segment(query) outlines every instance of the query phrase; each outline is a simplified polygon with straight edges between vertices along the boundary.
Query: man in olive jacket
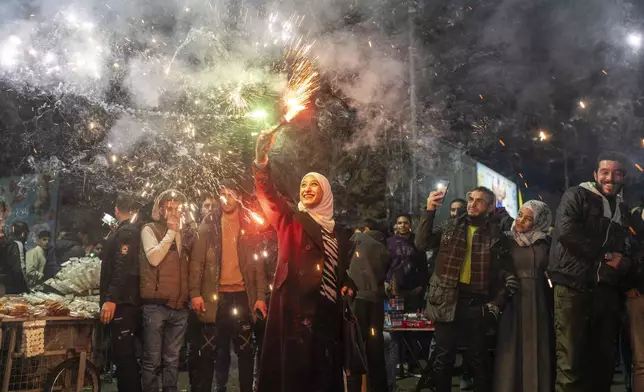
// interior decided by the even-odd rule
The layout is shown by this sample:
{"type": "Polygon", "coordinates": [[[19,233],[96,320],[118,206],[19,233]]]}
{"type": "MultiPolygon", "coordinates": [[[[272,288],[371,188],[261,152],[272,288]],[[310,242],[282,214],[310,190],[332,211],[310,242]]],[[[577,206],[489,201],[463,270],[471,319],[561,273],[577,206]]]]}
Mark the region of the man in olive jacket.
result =
{"type": "Polygon", "coordinates": [[[421,250],[437,249],[436,265],[429,283],[427,317],[435,322],[436,352],[434,363],[435,387],[436,392],[451,392],[452,374],[458,342],[465,342],[468,349],[468,356],[474,379],[474,387],[477,392],[491,392],[491,364],[485,341],[490,322],[495,323],[504,299],[510,287],[518,286],[516,278],[501,269],[492,251],[501,234],[501,229],[493,217],[495,196],[490,189],[479,187],[469,192],[467,200],[467,214],[453,219],[441,228],[433,227],[437,206],[441,204],[445,196],[443,191],[430,192],[427,202],[427,209],[422,216],[417,230],[416,245],[421,250]]]}
{"type": "Polygon", "coordinates": [[[189,283],[189,292],[193,308],[197,314],[200,322],[199,331],[195,333],[191,345],[192,349],[189,361],[191,390],[199,392],[211,392],[214,371],[217,384],[217,392],[225,392],[230,366],[230,341],[232,340],[239,365],[239,383],[241,392],[252,392],[255,349],[252,338],[252,324],[255,311],[259,311],[264,318],[266,314],[265,288],[263,259],[259,250],[252,247],[250,239],[254,228],[242,225],[249,220],[243,219],[241,204],[231,189],[221,190],[220,209],[209,214],[199,226],[198,237],[191,253],[189,283]]]}

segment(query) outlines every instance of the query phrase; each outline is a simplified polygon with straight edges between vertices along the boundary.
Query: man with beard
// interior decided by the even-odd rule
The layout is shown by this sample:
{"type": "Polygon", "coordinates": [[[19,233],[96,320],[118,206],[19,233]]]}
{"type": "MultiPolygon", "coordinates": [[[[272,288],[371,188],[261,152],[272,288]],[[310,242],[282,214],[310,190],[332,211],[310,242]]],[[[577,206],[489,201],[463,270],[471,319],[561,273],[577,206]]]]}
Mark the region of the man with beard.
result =
{"type": "Polygon", "coordinates": [[[566,190],[556,214],[555,229],[548,270],[549,278],[554,285],[555,307],[554,312],[557,360],[556,392],[596,391],[601,392],[610,390],[614,368],[614,351],[619,322],[619,285],[630,264],[625,248],[628,235],[628,209],[619,196],[626,176],[626,159],[619,153],[606,153],[599,156],[594,174],[594,180],[566,190]]]}
{"type": "Polygon", "coordinates": [[[141,392],[141,378],[140,369],[136,354],[137,339],[141,326],[139,267],[140,243],[140,227],[135,221],[140,206],[130,195],[119,194],[115,203],[115,216],[118,221],[117,229],[109,235],[101,258],[100,295],[101,308],[100,319],[103,324],[109,324],[111,335],[111,344],[116,372],[118,392],[141,392]]]}
{"type": "Polygon", "coordinates": [[[467,214],[449,220],[444,227],[434,228],[434,220],[437,208],[445,197],[444,191],[432,191],[427,200],[427,209],[421,218],[417,233],[416,244],[422,250],[437,249],[436,266],[429,283],[427,318],[434,321],[436,342],[434,366],[435,392],[451,392],[452,373],[456,355],[457,344],[462,341],[468,349],[467,354],[474,378],[474,384],[476,392],[487,392],[491,391],[490,360],[486,345],[486,334],[491,323],[496,321],[504,298],[508,292],[508,287],[518,285],[516,278],[501,269],[495,262],[493,247],[501,235],[500,229],[490,218],[495,208],[493,192],[485,187],[477,187],[469,193],[467,199],[467,214]]]}
{"type": "Polygon", "coordinates": [[[141,233],[141,241],[144,254],[139,260],[140,270],[140,293],[142,302],[143,332],[142,385],[143,392],[158,392],[160,381],[164,391],[177,391],[178,372],[180,353],[187,327],[188,313],[187,305],[188,297],[188,272],[189,256],[192,234],[186,220],[188,210],[186,197],[178,191],[171,189],[161,193],[156,199],[152,211],[153,222],[145,225],[141,233]]]}
{"type": "MultiPolygon", "coordinates": [[[[449,221],[467,213],[467,202],[460,198],[455,198],[450,204],[450,218],[444,222],[441,227],[445,227],[449,222],[449,221]]],[[[473,390],[473,381],[468,362],[466,358],[464,358],[460,369],[462,370],[461,374],[460,391],[466,391],[473,390]]],[[[432,335],[432,339],[430,345],[430,352],[429,363],[432,364],[435,358],[435,354],[436,340],[434,335],[432,335]]],[[[429,266],[430,276],[433,272],[434,266],[437,254],[437,249],[433,249],[431,252],[431,256],[429,260],[429,266]]]]}
{"type": "Polygon", "coordinates": [[[450,204],[450,218],[455,218],[466,213],[467,211],[467,202],[464,200],[460,198],[455,198],[450,204]]]}
{"type": "Polygon", "coordinates": [[[230,362],[230,346],[231,340],[238,359],[239,369],[239,384],[241,392],[252,392],[255,348],[252,335],[252,327],[255,311],[261,312],[262,317],[266,317],[267,309],[264,293],[265,288],[263,262],[259,260],[259,253],[251,240],[249,231],[253,228],[244,226],[251,219],[245,219],[240,200],[231,189],[225,188],[221,190],[220,209],[212,212],[205,217],[199,227],[199,234],[191,253],[189,288],[192,306],[199,319],[199,332],[194,334],[191,343],[191,356],[189,360],[191,391],[212,391],[213,370],[217,381],[217,392],[225,392],[229,374],[230,362]]]}

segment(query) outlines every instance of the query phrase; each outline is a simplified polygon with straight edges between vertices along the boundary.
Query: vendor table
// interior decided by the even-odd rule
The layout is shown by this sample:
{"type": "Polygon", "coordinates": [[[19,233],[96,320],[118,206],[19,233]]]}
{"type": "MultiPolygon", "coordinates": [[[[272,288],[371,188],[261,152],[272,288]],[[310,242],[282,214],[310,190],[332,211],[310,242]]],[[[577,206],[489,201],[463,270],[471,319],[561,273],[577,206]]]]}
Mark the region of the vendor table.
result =
{"type": "Polygon", "coordinates": [[[84,390],[91,391],[98,391],[100,386],[98,369],[87,358],[92,356],[94,331],[97,320],[69,317],[6,318],[1,319],[0,363],[2,367],[0,371],[2,376],[0,392],[17,391],[35,392],[40,391],[60,391],[79,392],[84,390]],[[33,339],[31,333],[42,334],[43,340],[33,339]],[[40,324],[32,323],[40,320],[40,324]]]}
{"type": "Polygon", "coordinates": [[[384,331],[392,333],[399,337],[402,343],[398,346],[399,369],[401,378],[404,377],[403,356],[405,348],[406,348],[415,364],[417,365],[421,372],[421,377],[418,382],[415,389],[416,392],[420,392],[424,388],[429,388],[428,384],[430,376],[431,364],[428,362],[423,366],[412,347],[413,344],[418,344],[418,342],[413,340],[413,335],[409,332],[419,332],[428,334],[431,337],[434,332],[434,326],[424,327],[419,328],[415,327],[385,327],[384,331]]]}

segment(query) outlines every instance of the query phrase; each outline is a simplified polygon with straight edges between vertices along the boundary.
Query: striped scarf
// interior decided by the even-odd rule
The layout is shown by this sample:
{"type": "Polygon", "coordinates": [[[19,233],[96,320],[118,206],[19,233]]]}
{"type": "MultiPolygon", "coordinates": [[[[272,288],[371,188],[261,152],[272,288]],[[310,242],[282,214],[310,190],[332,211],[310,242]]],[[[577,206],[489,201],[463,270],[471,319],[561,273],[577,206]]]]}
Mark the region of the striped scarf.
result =
{"type": "Polygon", "coordinates": [[[329,232],[323,228],[322,231],[324,247],[324,262],[320,292],[322,296],[334,303],[336,302],[337,292],[337,277],[338,255],[338,243],[336,238],[329,232]]]}

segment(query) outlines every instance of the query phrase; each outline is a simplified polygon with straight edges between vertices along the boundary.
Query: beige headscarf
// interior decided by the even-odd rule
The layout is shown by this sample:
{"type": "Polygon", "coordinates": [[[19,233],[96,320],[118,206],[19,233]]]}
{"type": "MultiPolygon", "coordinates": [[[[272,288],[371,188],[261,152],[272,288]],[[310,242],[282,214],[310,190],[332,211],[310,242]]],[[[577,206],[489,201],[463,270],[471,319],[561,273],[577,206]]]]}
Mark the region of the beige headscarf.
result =
{"type": "Polygon", "coordinates": [[[302,177],[312,176],[316,179],[322,188],[323,196],[321,202],[314,207],[309,209],[305,207],[301,201],[298,204],[299,211],[306,212],[319,224],[326,230],[329,232],[333,231],[335,226],[335,222],[333,218],[334,212],[334,199],[330,184],[326,177],[316,172],[311,172],[302,177]]]}

